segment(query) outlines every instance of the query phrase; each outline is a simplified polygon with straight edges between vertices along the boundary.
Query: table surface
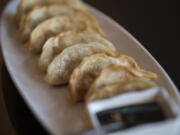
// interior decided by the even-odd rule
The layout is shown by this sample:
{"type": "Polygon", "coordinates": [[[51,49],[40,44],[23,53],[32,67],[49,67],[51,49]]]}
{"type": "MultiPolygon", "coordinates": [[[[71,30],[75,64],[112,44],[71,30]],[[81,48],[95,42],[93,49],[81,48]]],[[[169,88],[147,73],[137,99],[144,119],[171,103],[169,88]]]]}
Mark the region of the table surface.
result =
{"type": "MultiPolygon", "coordinates": [[[[106,14],[112,18],[120,24],[126,29],[138,40],[142,43],[145,47],[157,60],[167,72],[175,83],[178,88],[180,88],[180,65],[178,61],[180,54],[178,48],[179,41],[178,34],[178,23],[177,18],[179,17],[178,10],[178,4],[175,2],[167,2],[163,0],[155,1],[133,0],[120,1],[122,0],[113,0],[109,1],[101,0],[86,0],[84,1],[92,5],[106,14]]],[[[6,70],[5,66],[3,66],[3,77],[2,75],[3,83],[3,88],[5,101],[7,106],[10,117],[15,128],[18,133],[23,134],[32,134],[32,132],[47,133],[40,125],[36,120],[18,93],[11,80],[6,70]]],[[[2,0],[0,3],[0,9],[2,12],[2,6],[4,7],[8,0],[2,0]]]]}
{"type": "MultiPolygon", "coordinates": [[[[14,129],[8,116],[8,115],[4,101],[4,98],[2,92],[3,94],[2,89],[1,74],[2,73],[1,69],[2,65],[2,61],[1,50],[0,52],[0,135],[11,135],[15,134],[14,129]]],[[[5,4],[5,1],[4,0],[0,0],[0,15],[1,17],[1,13],[5,4]]]]}

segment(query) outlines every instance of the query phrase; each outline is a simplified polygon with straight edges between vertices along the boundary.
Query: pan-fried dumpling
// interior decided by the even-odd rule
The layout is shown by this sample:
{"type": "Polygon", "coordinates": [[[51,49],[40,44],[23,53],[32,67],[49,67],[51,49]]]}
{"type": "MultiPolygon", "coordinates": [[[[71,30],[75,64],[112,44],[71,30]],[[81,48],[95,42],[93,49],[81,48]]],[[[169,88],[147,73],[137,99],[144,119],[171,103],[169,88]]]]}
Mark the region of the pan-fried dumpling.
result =
{"type": "Polygon", "coordinates": [[[48,67],[47,72],[45,79],[48,84],[53,85],[59,85],[67,83],[71,74],[73,69],[77,66],[78,66],[82,59],[87,56],[97,53],[104,53],[111,56],[115,56],[116,54],[117,53],[113,51],[107,47],[103,44],[96,42],[92,42],[87,44],[86,45],[82,43],[81,44],[77,44],[73,46],[69,47],[65,49],[58,55],[57,55],[48,67]]]}
{"type": "Polygon", "coordinates": [[[25,17],[22,22],[20,26],[20,28],[18,32],[18,35],[20,39],[27,40],[29,36],[29,35],[36,26],[45,20],[46,20],[52,17],[60,15],[69,16],[78,17],[83,19],[92,23],[97,23],[93,17],[86,12],[81,10],[76,9],[66,5],[58,4],[51,4],[53,5],[38,6],[32,9],[25,17]]]}
{"type": "Polygon", "coordinates": [[[100,29],[99,26],[92,24],[92,25],[80,19],[75,18],[68,16],[57,16],[43,22],[36,27],[32,32],[30,36],[30,39],[26,45],[27,45],[28,52],[29,51],[33,53],[37,53],[41,52],[41,50],[44,44],[47,39],[60,33],[64,31],[70,30],[79,31],[83,31],[87,29],[90,29],[95,31],[103,35],[103,34],[100,29]]]}
{"type": "Polygon", "coordinates": [[[42,5],[55,4],[65,4],[69,6],[71,6],[75,8],[81,9],[82,10],[86,10],[86,8],[82,1],[80,0],[21,0],[21,1],[17,9],[17,11],[15,17],[15,21],[18,22],[22,20],[23,20],[24,16],[26,16],[27,13],[33,8],[38,5],[42,5]]]}
{"type": "Polygon", "coordinates": [[[90,95],[86,98],[86,103],[91,102],[96,100],[107,99],[105,98],[110,98],[117,95],[128,92],[136,91],[140,91],[155,87],[156,87],[156,83],[151,80],[150,80],[146,78],[134,78],[136,79],[129,80],[125,82],[116,83],[112,85],[107,86],[102,88],[97,91],[95,91],[90,95]]]}
{"type": "Polygon", "coordinates": [[[119,82],[123,82],[129,80],[131,80],[135,78],[147,78],[152,80],[156,80],[157,79],[157,75],[154,73],[140,69],[134,68],[125,67],[121,66],[112,65],[102,70],[98,77],[97,77],[93,83],[90,87],[87,94],[86,95],[87,97],[93,93],[95,91],[97,91],[103,87],[114,84],[119,82]]]}
{"type": "Polygon", "coordinates": [[[131,57],[124,55],[118,55],[115,57],[108,56],[104,54],[95,54],[93,55],[92,55],[83,59],[83,60],[77,68],[75,68],[70,78],[69,85],[70,87],[67,98],[69,102],[73,104],[81,100],[83,100],[90,86],[93,82],[95,78],[99,75],[100,71],[106,67],[113,64],[120,66],[123,66],[135,68],[139,69],[139,68],[136,63],[131,57]]]}
{"type": "Polygon", "coordinates": [[[42,52],[39,58],[37,66],[38,66],[38,70],[39,69],[42,71],[46,71],[46,70],[48,66],[56,55],[60,53],[61,51],[70,46],[80,43],[81,43],[99,42],[110,48],[111,50],[116,51],[116,50],[113,44],[109,41],[100,36],[100,35],[93,32],[86,31],[84,32],[66,31],[68,32],[63,32],[56,36],[49,38],[46,42],[43,47],[42,52]]]}

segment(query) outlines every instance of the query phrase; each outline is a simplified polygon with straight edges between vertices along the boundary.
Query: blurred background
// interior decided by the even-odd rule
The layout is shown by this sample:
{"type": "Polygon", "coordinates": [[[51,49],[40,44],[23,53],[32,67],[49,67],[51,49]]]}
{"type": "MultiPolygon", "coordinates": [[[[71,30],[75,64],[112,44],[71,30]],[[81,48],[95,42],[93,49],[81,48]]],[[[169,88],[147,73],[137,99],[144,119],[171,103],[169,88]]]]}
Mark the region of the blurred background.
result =
{"type": "MultiPolygon", "coordinates": [[[[179,16],[178,5],[177,1],[172,1],[160,0],[156,1],[151,0],[147,1],[143,0],[83,0],[87,3],[95,7],[106,14],[112,18],[120,24],[132,34],[135,38],[141,42],[144,46],[156,59],[162,66],[170,76],[175,83],[178,88],[180,88],[180,67],[179,60],[180,56],[179,47],[179,25],[178,20],[179,16]]],[[[23,131],[20,133],[30,133],[29,130],[43,130],[39,125],[36,121],[36,120],[32,115],[16,90],[11,81],[2,60],[0,60],[0,64],[1,70],[3,67],[3,79],[5,78],[4,82],[11,85],[11,87],[0,88],[0,135],[8,134],[15,134],[14,129],[17,130],[17,129],[23,131]],[[25,123],[34,124],[34,127],[28,127],[29,125],[25,123]],[[9,114],[11,121],[8,119],[8,114],[9,114]],[[18,121],[29,121],[24,123],[18,121]],[[4,99],[6,99],[5,105],[4,103],[4,99]],[[7,107],[8,113],[5,111],[7,107]],[[8,94],[11,95],[9,99],[8,94]]],[[[8,1],[9,0],[0,0],[0,14],[8,1]]],[[[3,82],[0,80],[0,84],[3,82]]]]}
{"type": "MultiPolygon", "coordinates": [[[[1,49],[0,52],[0,135],[14,135],[15,133],[15,131],[9,118],[8,115],[6,107],[4,100],[4,99],[2,91],[2,66],[3,60],[2,62],[1,49]]],[[[0,0],[0,17],[1,15],[1,14],[5,6],[8,1],[9,0],[0,0]]],[[[1,31],[1,27],[0,29],[1,31]]]]}

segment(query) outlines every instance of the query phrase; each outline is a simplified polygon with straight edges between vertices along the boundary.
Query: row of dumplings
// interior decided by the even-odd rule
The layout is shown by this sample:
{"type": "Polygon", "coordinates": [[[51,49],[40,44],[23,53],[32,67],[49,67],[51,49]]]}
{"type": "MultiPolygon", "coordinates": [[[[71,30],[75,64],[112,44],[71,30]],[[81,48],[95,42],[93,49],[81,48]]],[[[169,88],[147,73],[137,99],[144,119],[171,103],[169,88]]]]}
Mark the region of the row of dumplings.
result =
{"type": "Polygon", "coordinates": [[[111,97],[121,93],[138,90],[142,90],[156,86],[154,80],[158,79],[156,74],[142,69],[138,66],[133,58],[122,54],[118,54],[115,47],[111,42],[107,40],[105,35],[99,26],[98,22],[86,11],[86,8],[82,1],[78,0],[21,0],[16,13],[15,19],[18,29],[18,39],[23,42],[30,53],[40,54],[37,63],[37,68],[42,72],[46,73],[45,80],[48,84],[53,86],[57,85],[61,85],[69,83],[69,88],[67,97],[68,103],[74,104],[83,101],[88,102],[111,97]]]}

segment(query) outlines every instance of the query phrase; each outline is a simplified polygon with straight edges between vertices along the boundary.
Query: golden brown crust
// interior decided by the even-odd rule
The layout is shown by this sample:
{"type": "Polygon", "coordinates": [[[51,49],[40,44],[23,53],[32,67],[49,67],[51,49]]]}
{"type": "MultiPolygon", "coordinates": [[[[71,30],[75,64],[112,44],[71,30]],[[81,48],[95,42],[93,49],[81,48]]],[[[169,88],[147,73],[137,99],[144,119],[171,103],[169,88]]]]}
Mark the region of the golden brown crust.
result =
{"type": "Polygon", "coordinates": [[[99,26],[92,24],[90,24],[81,19],[77,18],[75,18],[68,16],[57,16],[52,18],[51,18],[41,23],[31,32],[30,39],[26,44],[28,47],[29,52],[36,53],[40,53],[44,44],[47,39],[60,33],[66,31],[70,30],[79,31],[91,30],[97,32],[97,33],[100,31],[96,31],[96,28],[99,26]]]}
{"type": "Polygon", "coordinates": [[[79,65],[79,66],[74,69],[71,75],[69,83],[69,87],[70,87],[68,92],[71,93],[71,98],[69,102],[74,103],[75,103],[84,99],[84,97],[86,94],[90,86],[94,80],[99,74],[102,69],[112,64],[118,65],[120,66],[124,66],[136,68],[140,69],[139,68],[135,61],[130,57],[125,55],[117,55],[114,57],[108,56],[104,54],[95,54],[84,58],[80,64],[79,65]]]}
{"type": "Polygon", "coordinates": [[[74,45],[79,43],[83,43],[98,42],[103,44],[108,47],[113,51],[116,51],[116,49],[114,45],[112,43],[95,32],[85,31],[81,32],[71,31],[65,31],[67,32],[63,32],[55,36],[48,39],[44,45],[40,56],[38,62],[38,69],[45,72],[46,71],[48,66],[52,61],[55,56],[60,53],[66,48],[74,45]]]}
{"type": "Polygon", "coordinates": [[[134,78],[136,79],[129,80],[125,82],[116,83],[102,88],[95,92],[94,92],[86,98],[86,103],[93,102],[91,101],[99,100],[103,99],[110,98],[117,95],[128,92],[139,91],[145,90],[151,88],[158,86],[152,81],[146,78],[134,78]]]}
{"type": "MultiPolygon", "coordinates": [[[[99,28],[97,21],[88,13],[84,11],[77,9],[74,8],[63,4],[51,4],[49,5],[37,6],[30,11],[24,18],[21,23],[18,32],[19,39],[25,41],[28,39],[29,35],[36,26],[42,22],[52,17],[57,16],[61,16],[59,15],[66,16],[71,16],[77,18],[81,18],[87,21],[88,22],[98,26],[99,28]]],[[[104,34],[100,29],[98,30],[103,37],[104,35],[104,34]]]]}
{"type": "Polygon", "coordinates": [[[21,0],[21,1],[18,6],[15,17],[14,18],[15,22],[18,24],[30,10],[36,6],[41,5],[57,4],[65,4],[72,7],[83,10],[84,10],[85,12],[86,8],[82,1],[80,0],[21,0]]]}
{"type": "Polygon", "coordinates": [[[70,76],[74,68],[79,65],[79,64],[84,57],[97,53],[104,53],[111,56],[115,56],[116,54],[117,53],[113,51],[108,48],[104,45],[100,43],[96,42],[92,42],[85,45],[81,43],[82,44],[77,44],[73,46],[67,48],[62,51],[62,53],[61,53],[55,57],[55,58],[48,67],[47,74],[45,78],[46,82],[51,85],[60,85],[68,82],[70,76]]]}
{"type": "Polygon", "coordinates": [[[152,80],[156,80],[158,78],[156,74],[151,72],[136,68],[124,67],[122,66],[112,65],[102,70],[98,77],[95,80],[89,89],[87,94],[86,97],[89,97],[93,92],[97,91],[103,87],[105,87],[112,84],[120,82],[124,82],[128,80],[131,80],[135,78],[146,78],[152,80]]]}

